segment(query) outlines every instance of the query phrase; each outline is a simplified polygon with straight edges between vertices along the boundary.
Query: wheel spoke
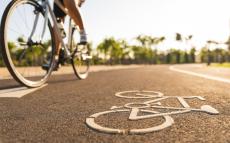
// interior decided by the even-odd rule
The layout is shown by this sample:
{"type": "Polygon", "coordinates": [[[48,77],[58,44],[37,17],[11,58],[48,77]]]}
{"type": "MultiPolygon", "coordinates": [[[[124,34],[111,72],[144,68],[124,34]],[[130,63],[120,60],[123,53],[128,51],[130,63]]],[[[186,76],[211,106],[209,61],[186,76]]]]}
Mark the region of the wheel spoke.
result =
{"type": "MultiPolygon", "coordinates": [[[[3,48],[3,54],[7,56],[3,57],[7,67],[14,78],[21,83],[27,86],[32,87],[37,87],[43,84],[51,73],[52,69],[45,71],[42,69],[42,65],[47,63],[44,61],[49,61],[52,63],[54,55],[54,44],[52,41],[51,43],[43,39],[40,40],[41,34],[43,29],[39,24],[44,23],[44,15],[41,14],[39,18],[38,24],[32,38],[30,36],[35,19],[34,10],[38,6],[35,1],[27,0],[21,1],[11,1],[10,5],[7,8],[5,13],[10,12],[10,14],[4,14],[3,19],[5,22],[3,27],[5,27],[3,35],[8,37],[4,38],[5,42],[1,43],[3,48]],[[50,46],[51,46],[51,50],[48,50],[50,46]]],[[[48,22],[46,33],[46,39],[52,39],[52,25],[48,22]]]]}

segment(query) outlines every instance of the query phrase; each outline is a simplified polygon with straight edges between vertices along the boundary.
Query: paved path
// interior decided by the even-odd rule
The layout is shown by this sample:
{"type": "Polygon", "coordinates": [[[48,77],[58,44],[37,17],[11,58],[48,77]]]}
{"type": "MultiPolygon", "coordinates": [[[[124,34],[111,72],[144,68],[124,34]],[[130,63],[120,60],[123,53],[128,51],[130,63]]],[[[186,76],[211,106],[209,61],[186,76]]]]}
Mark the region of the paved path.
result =
{"type": "MultiPolygon", "coordinates": [[[[131,65],[125,66],[121,65],[109,66],[100,65],[98,66],[91,66],[90,69],[91,73],[92,72],[107,71],[112,70],[125,69],[129,68],[127,69],[139,67],[141,66],[137,65],[131,65]]],[[[51,73],[54,75],[72,74],[74,74],[72,66],[65,66],[61,67],[58,71],[51,73]]],[[[0,80],[3,79],[12,79],[12,77],[8,71],[7,68],[2,67],[1,69],[0,67],[0,80]]],[[[33,71],[35,75],[40,73],[41,71],[41,67],[36,67],[34,68],[29,70],[29,71],[33,71]],[[36,73],[36,70],[40,72],[36,73]]],[[[21,69],[24,70],[24,68],[21,69]]]]}
{"type": "MultiPolygon", "coordinates": [[[[170,70],[170,66],[143,66],[130,69],[125,69],[97,72],[91,73],[88,79],[84,80],[76,80],[75,75],[52,76],[47,86],[19,98],[0,98],[0,138],[1,142],[58,142],[99,143],[140,143],[147,142],[151,143],[156,142],[160,143],[183,142],[211,142],[226,143],[230,142],[230,91],[229,93],[230,84],[224,82],[212,80],[192,75],[170,70]],[[110,108],[122,107],[128,103],[136,102],[141,103],[148,99],[134,99],[122,98],[115,96],[116,92],[136,90],[158,91],[169,97],[175,96],[179,97],[190,96],[200,96],[206,99],[205,101],[196,99],[186,100],[190,106],[197,109],[204,105],[210,105],[219,111],[219,115],[213,115],[202,112],[197,112],[193,111],[183,114],[169,115],[175,122],[170,126],[158,131],[139,135],[124,133],[126,134],[110,134],[89,128],[85,123],[87,118],[96,113],[111,110],[110,108]]],[[[134,121],[128,120],[128,116],[129,112],[115,112],[110,116],[106,115],[96,118],[95,122],[100,125],[111,128],[122,129],[135,129],[152,127],[161,124],[165,118],[159,117],[134,121]]],[[[12,80],[0,80],[1,88],[18,87],[18,85],[12,80]]],[[[172,100],[161,102],[162,106],[181,107],[177,100],[172,100]]],[[[183,65],[175,68],[192,71],[193,67],[183,65]]],[[[204,74],[209,74],[208,69],[204,74]]],[[[140,104],[134,106],[143,106],[140,104]]],[[[167,112],[163,110],[159,112],[167,112]]]]}

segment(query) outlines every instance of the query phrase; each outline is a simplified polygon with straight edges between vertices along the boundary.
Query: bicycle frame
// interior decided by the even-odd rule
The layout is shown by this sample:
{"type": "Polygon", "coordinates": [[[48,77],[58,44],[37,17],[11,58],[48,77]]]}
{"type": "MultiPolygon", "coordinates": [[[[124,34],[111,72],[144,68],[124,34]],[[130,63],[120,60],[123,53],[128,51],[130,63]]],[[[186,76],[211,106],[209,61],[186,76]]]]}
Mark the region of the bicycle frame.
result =
{"type": "MultiPolygon", "coordinates": [[[[54,34],[56,34],[58,39],[61,43],[63,48],[64,48],[66,55],[69,58],[71,58],[72,55],[71,54],[68,47],[69,46],[71,45],[72,38],[71,40],[71,35],[73,31],[72,21],[70,17],[69,24],[69,32],[68,39],[68,43],[66,46],[62,38],[60,29],[58,27],[58,23],[55,15],[48,0],[39,0],[41,1],[41,5],[43,8],[45,12],[45,19],[43,28],[41,36],[41,41],[44,38],[46,27],[48,21],[49,15],[50,14],[51,19],[52,19],[54,31],[58,31],[54,34]]],[[[28,41],[32,39],[33,36],[36,29],[39,17],[39,13],[36,13],[35,21],[34,22],[33,29],[31,33],[28,41]]],[[[61,10],[67,14],[68,14],[68,10],[62,6],[62,5],[58,0],[54,0],[55,3],[59,6],[61,10]]],[[[77,28],[76,26],[75,28],[77,28]]]]}

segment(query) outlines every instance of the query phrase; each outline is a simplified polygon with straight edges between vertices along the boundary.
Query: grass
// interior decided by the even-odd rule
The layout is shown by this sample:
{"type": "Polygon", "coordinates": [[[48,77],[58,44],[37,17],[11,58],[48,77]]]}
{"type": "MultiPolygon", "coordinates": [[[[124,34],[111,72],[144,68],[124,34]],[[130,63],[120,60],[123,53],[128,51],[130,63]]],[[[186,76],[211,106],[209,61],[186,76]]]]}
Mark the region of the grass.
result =
{"type": "Polygon", "coordinates": [[[212,63],[211,66],[213,67],[217,67],[230,68],[230,63],[221,63],[223,64],[217,63],[212,63]]]}

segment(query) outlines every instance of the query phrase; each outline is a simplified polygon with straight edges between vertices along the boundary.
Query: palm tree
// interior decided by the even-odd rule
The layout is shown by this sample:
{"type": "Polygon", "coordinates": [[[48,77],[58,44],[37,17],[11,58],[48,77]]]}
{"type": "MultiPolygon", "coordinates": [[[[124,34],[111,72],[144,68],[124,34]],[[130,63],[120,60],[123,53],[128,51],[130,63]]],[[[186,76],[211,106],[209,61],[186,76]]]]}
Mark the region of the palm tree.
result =
{"type": "Polygon", "coordinates": [[[182,41],[182,35],[180,33],[176,33],[176,41],[182,41]]]}
{"type": "Polygon", "coordinates": [[[196,61],[195,56],[196,49],[193,47],[190,51],[189,55],[190,53],[190,59],[191,63],[195,63],[195,59],[196,61]]]}
{"type": "Polygon", "coordinates": [[[104,54],[104,62],[106,62],[109,50],[109,49],[111,45],[111,39],[105,39],[98,45],[97,49],[99,52],[104,54]]]}
{"type": "Polygon", "coordinates": [[[98,45],[97,50],[102,53],[104,53],[104,61],[106,62],[108,56],[109,62],[111,64],[120,63],[121,61],[122,56],[123,54],[123,50],[120,44],[120,42],[116,41],[112,36],[111,38],[107,38],[98,45]]]}
{"type": "MultiPolygon", "coordinates": [[[[184,40],[187,46],[189,42],[193,37],[193,35],[189,35],[186,37],[187,36],[182,36],[182,34],[178,33],[176,33],[176,39],[175,37],[176,41],[183,42],[184,40]]],[[[187,48],[185,48],[184,59],[186,64],[187,63],[189,62],[189,56],[187,52],[187,48]]],[[[192,45],[189,46],[192,47],[192,45]]]]}
{"type": "Polygon", "coordinates": [[[140,43],[142,47],[147,47],[149,42],[149,37],[144,35],[140,35],[136,37],[136,40],[140,43]]]}
{"type": "Polygon", "coordinates": [[[157,45],[165,40],[165,37],[164,36],[160,37],[155,37],[144,35],[138,35],[140,36],[136,37],[136,40],[141,44],[142,48],[145,48],[145,53],[146,53],[148,58],[153,59],[149,61],[152,61],[150,62],[156,64],[157,62],[157,45]]]}
{"type": "Polygon", "coordinates": [[[122,54],[121,63],[124,64],[130,64],[131,63],[131,59],[133,56],[133,54],[132,47],[128,45],[127,41],[126,41],[123,39],[119,41],[121,49],[123,49],[122,52],[123,50],[122,54]]]}
{"type": "Polygon", "coordinates": [[[157,64],[158,59],[158,55],[157,46],[165,40],[165,37],[163,36],[161,37],[154,37],[150,39],[150,45],[153,46],[154,46],[154,53],[155,57],[154,55],[155,59],[154,57],[153,62],[155,64],[157,64]]]}

